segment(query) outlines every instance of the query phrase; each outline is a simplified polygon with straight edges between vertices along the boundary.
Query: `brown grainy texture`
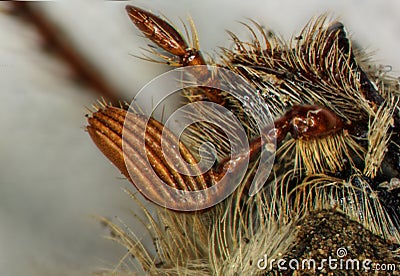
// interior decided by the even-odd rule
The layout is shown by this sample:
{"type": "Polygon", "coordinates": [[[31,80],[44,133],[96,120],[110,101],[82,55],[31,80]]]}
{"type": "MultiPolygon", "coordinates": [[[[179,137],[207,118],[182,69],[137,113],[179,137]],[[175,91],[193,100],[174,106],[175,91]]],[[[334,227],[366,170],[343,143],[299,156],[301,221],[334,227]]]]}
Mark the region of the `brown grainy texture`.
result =
{"type": "MultiPolygon", "coordinates": [[[[112,217],[118,216],[128,224],[134,224],[131,217],[124,212],[135,207],[121,190],[121,186],[131,186],[101,154],[85,132],[81,128],[85,123],[82,114],[86,112],[83,107],[90,106],[94,99],[86,95],[90,92],[68,79],[69,73],[63,62],[42,51],[34,28],[29,24],[24,23],[2,12],[7,0],[0,3],[0,36],[1,98],[3,116],[2,128],[1,157],[2,162],[1,185],[3,198],[1,202],[2,218],[2,263],[0,275],[91,275],[81,270],[113,265],[124,252],[119,246],[102,238],[101,228],[86,215],[94,213],[112,217]],[[34,142],[25,146],[19,144],[21,140],[34,142]],[[98,243],[106,243],[108,247],[99,247],[98,243]],[[18,89],[25,85],[24,92],[18,89]],[[14,236],[19,239],[9,239],[14,236]]],[[[180,27],[179,19],[191,14],[198,28],[203,52],[211,53],[219,45],[228,47],[232,44],[223,30],[227,27],[243,38],[248,38],[237,21],[250,17],[268,28],[274,28],[287,39],[312,16],[330,10],[345,22],[354,39],[361,45],[377,51],[373,58],[387,71],[398,74],[400,55],[396,54],[400,39],[395,31],[400,22],[396,14],[400,7],[400,2],[391,0],[375,1],[344,0],[334,1],[288,1],[204,1],[156,0],[136,0],[133,4],[164,14],[180,27]],[[224,5],[223,13],[214,5],[224,5]]],[[[77,43],[79,50],[90,48],[83,54],[91,60],[101,61],[119,77],[115,77],[106,70],[107,77],[119,84],[129,83],[125,91],[136,92],[146,82],[166,67],[134,59],[129,54],[140,55],[139,47],[147,45],[142,36],[132,29],[131,23],[123,13],[125,2],[117,1],[74,1],[58,2],[50,1],[41,3],[44,10],[63,31],[77,43]],[[137,68],[126,67],[110,52],[120,53],[126,63],[137,68]],[[57,11],[45,7],[55,7],[60,5],[57,11]],[[89,34],[80,32],[89,27],[89,34]],[[146,65],[152,66],[154,70],[146,69],[146,65]],[[90,37],[103,38],[94,41],[90,37]],[[125,38],[115,40],[116,36],[125,38]],[[138,47],[136,41],[142,42],[138,47]]],[[[137,233],[143,233],[136,225],[133,230],[137,233]]]]}
{"type": "MultiPolygon", "coordinates": [[[[362,69],[368,61],[367,55],[358,49],[354,49],[341,22],[328,22],[327,16],[321,16],[309,23],[293,41],[286,43],[256,23],[252,26],[245,24],[252,36],[251,42],[241,40],[235,34],[230,33],[235,46],[231,49],[222,49],[221,63],[209,62],[219,68],[224,67],[244,78],[256,91],[247,88],[246,92],[256,94],[269,109],[277,123],[273,130],[279,136],[272,174],[262,179],[264,186],[255,196],[249,196],[248,190],[258,166],[263,167],[268,163],[258,157],[258,147],[264,148],[258,137],[269,136],[269,127],[260,130],[252,117],[246,112],[255,102],[238,99],[228,93],[217,94],[217,102],[224,102],[223,106],[236,115],[252,145],[250,151],[252,161],[247,168],[246,174],[236,191],[225,200],[202,212],[182,213],[160,208],[153,215],[143,206],[146,217],[143,221],[154,241],[155,256],[134,235],[108,220],[102,220],[117,234],[113,238],[126,247],[130,254],[138,259],[144,272],[154,275],[259,275],[265,273],[257,267],[257,261],[264,255],[273,260],[283,256],[323,258],[330,255],[334,245],[349,251],[349,258],[370,258],[377,262],[395,262],[397,252],[389,253],[395,249],[388,241],[399,244],[400,239],[398,215],[400,198],[395,190],[389,189],[381,183],[395,183],[400,175],[400,163],[396,162],[399,151],[400,136],[397,132],[399,125],[399,87],[393,78],[383,75],[376,79],[373,67],[367,66],[368,72],[362,69]],[[291,107],[293,112],[302,110],[301,114],[286,113],[291,107]],[[325,209],[338,211],[315,212],[325,209]],[[283,115],[284,124],[278,123],[283,115]],[[345,233],[341,238],[339,231],[345,233]]],[[[189,131],[181,137],[192,152],[196,151],[202,143],[209,142],[218,146],[217,156],[227,157],[230,152],[228,136],[221,135],[217,127],[206,121],[198,121],[188,127],[189,131]]],[[[139,9],[128,7],[129,17],[156,44],[166,50],[164,40],[170,31],[173,41],[186,45],[177,31],[157,16],[139,9]]],[[[184,58],[171,51],[167,53],[150,50],[160,62],[185,67],[184,58]]],[[[189,103],[205,100],[215,101],[201,85],[195,89],[186,89],[184,95],[189,103]]],[[[135,175],[146,176],[135,159],[129,160],[135,168],[135,175]]],[[[130,270],[126,257],[121,261],[120,270],[123,274],[130,270]]],[[[104,139],[118,140],[120,135],[106,132],[104,139]]],[[[137,187],[142,181],[150,185],[159,185],[141,178],[132,181],[137,187]]],[[[195,110],[202,114],[210,113],[212,108],[204,106],[195,110]]],[[[137,133],[131,132],[128,138],[137,141],[137,133]]],[[[238,84],[230,78],[225,78],[232,87],[238,84]]],[[[321,271],[327,274],[337,274],[332,270],[321,271]]],[[[166,166],[153,166],[158,172],[166,166]]],[[[213,83],[215,74],[211,74],[209,83],[213,83]]],[[[354,271],[340,272],[346,276],[354,271]]],[[[153,148],[157,155],[161,154],[159,149],[153,148]]],[[[235,166],[230,174],[235,174],[235,166]]],[[[301,270],[293,274],[302,274],[301,270]]],[[[229,158],[222,161],[228,163],[229,158]]]]}
{"type": "MultiPolygon", "coordinates": [[[[400,261],[399,257],[392,252],[400,247],[399,245],[383,239],[364,228],[363,225],[355,221],[351,220],[343,214],[335,211],[322,210],[313,212],[297,223],[298,233],[292,248],[281,258],[288,261],[292,259],[296,259],[300,262],[305,259],[313,259],[319,265],[323,259],[327,260],[330,258],[338,260],[336,263],[339,268],[339,260],[344,260],[355,259],[360,261],[360,268],[363,260],[370,259],[373,263],[382,264],[396,264],[395,271],[367,271],[360,269],[345,269],[345,264],[343,264],[343,269],[330,269],[327,262],[322,269],[308,269],[300,270],[292,275],[390,275],[400,275],[399,269],[400,261]],[[337,257],[337,250],[344,247],[347,251],[346,257],[341,258],[337,257]]],[[[291,272],[284,272],[280,271],[282,275],[291,275],[291,272]]]]}

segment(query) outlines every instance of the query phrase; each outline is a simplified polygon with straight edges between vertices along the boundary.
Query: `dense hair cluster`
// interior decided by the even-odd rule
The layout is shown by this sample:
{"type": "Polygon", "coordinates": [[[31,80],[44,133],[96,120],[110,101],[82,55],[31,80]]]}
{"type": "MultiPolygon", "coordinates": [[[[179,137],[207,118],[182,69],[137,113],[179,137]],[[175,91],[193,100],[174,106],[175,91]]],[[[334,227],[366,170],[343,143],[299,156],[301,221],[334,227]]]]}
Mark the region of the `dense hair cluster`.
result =
{"type": "MultiPolygon", "coordinates": [[[[222,202],[204,211],[185,213],[157,207],[155,216],[143,206],[145,217],[144,222],[153,238],[156,255],[151,255],[151,249],[145,247],[138,238],[110,221],[104,220],[112,230],[115,239],[124,245],[139,263],[144,272],[156,275],[257,275],[267,273],[257,268],[256,261],[265,254],[272,259],[287,255],[296,256],[297,237],[306,234],[302,224],[307,221],[318,225],[319,221],[339,221],[338,229],[331,229],[332,238],[344,228],[344,224],[355,224],[359,231],[374,238],[366,239],[365,250],[373,243],[377,244],[394,260],[396,247],[389,244],[400,244],[399,225],[399,205],[400,139],[398,131],[400,122],[398,101],[399,91],[396,81],[377,66],[370,64],[368,56],[362,50],[354,48],[342,24],[338,22],[330,23],[325,15],[312,20],[291,42],[284,42],[272,32],[266,30],[256,23],[244,24],[252,36],[251,41],[245,41],[229,32],[235,46],[231,49],[222,48],[220,60],[208,63],[233,71],[241,76],[256,89],[275,119],[276,126],[281,121],[293,129],[295,120],[305,120],[302,112],[296,110],[296,106],[316,106],[321,108],[309,108],[308,113],[326,110],[333,113],[323,121],[315,121],[323,128],[332,123],[328,118],[337,118],[336,129],[319,136],[315,130],[312,135],[301,136],[291,129],[277,141],[277,150],[272,172],[260,192],[253,196],[248,195],[249,185],[258,166],[263,166],[257,157],[253,158],[240,186],[232,195],[222,202]]],[[[251,107],[222,92],[198,88],[183,91],[188,102],[216,99],[235,114],[245,128],[250,141],[263,134],[254,127],[254,122],[246,114],[245,109],[251,107]]],[[[196,156],[199,146],[206,141],[216,145],[219,161],[230,154],[228,138],[210,123],[198,122],[185,131],[182,137],[184,143],[196,156]]],[[[185,60],[170,51],[166,53],[151,50],[161,62],[185,67],[185,60]]],[[[117,269],[122,273],[131,273],[132,265],[128,254],[117,269]]],[[[194,60],[201,61],[198,51],[197,35],[194,30],[193,40],[191,52],[194,60]]],[[[352,243],[355,236],[337,241],[331,246],[345,246],[352,243]]],[[[144,11],[140,10],[135,12],[136,25],[144,11]]],[[[94,113],[110,112],[109,107],[104,106],[94,113]]],[[[353,257],[361,256],[363,248],[358,248],[353,257]]],[[[176,30],[168,30],[174,40],[176,30]]],[[[152,33],[145,33],[143,25],[140,29],[151,38],[152,33]]]]}

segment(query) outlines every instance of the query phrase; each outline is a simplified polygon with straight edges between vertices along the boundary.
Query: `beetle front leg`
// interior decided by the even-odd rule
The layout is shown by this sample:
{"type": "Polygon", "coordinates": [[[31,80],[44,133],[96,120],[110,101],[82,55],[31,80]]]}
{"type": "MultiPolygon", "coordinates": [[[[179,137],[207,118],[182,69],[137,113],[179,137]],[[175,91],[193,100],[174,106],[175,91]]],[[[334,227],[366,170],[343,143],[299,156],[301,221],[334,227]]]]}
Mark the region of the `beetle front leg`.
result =
{"type": "MultiPolygon", "coordinates": [[[[167,22],[159,17],[149,12],[134,6],[128,5],[125,7],[131,20],[142,33],[159,47],[178,58],[178,66],[188,66],[207,65],[200,51],[194,47],[190,47],[188,43],[176,29],[167,22]]],[[[204,88],[204,95],[211,101],[223,105],[225,101],[218,90],[210,88],[204,88]]],[[[205,81],[210,82],[208,86],[212,87],[214,81],[208,69],[200,67],[196,72],[194,77],[203,82],[205,81]]]]}
{"type": "Polygon", "coordinates": [[[274,141],[279,145],[285,138],[289,132],[294,139],[309,139],[325,137],[336,133],[348,127],[337,115],[325,107],[313,105],[295,105],[281,117],[275,120],[274,124],[269,126],[262,130],[263,140],[260,136],[251,141],[249,147],[249,152],[245,152],[238,156],[232,158],[228,157],[222,160],[218,165],[214,173],[217,179],[220,179],[226,172],[234,164],[237,166],[241,165],[241,162],[248,162],[244,157],[248,156],[249,160],[255,160],[264,146],[269,142],[274,141]]]}

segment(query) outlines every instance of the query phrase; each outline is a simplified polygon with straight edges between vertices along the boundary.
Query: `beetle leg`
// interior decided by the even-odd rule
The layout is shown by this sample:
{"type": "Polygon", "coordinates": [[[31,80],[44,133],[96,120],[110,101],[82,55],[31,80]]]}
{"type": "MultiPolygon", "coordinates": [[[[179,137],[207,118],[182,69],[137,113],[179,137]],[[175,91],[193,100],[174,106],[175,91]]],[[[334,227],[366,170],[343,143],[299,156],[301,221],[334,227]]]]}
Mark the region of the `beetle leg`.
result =
{"type": "Polygon", "coordinates": [[[220,162],[214,173],[218,179],[223,176],[232,164],[236,165],[242,161],[246,160],[244,156],[248,155],[249,160],[254,160],[258,155],[262,148],[270,141],[276,141],[277,144],[281,143],[288,133],[290,133],[294,139],[307,139],[323,137],[334,134],[344,129],[346,125],[344,123],[337,115],[325,107],[310,105],[295,105],[280,118],[275,121],[273,125],[267,127],[263,130],[261,135],[265,135],[265,139],[261,139],[261,136],[256,138],[250,142],[249,148],[249,152],[241,155],[230,158],[226,158],[220,162]]]}
{"type": "MultiPolygon", "coordinates": [[[[167,22],[159,17],[149,12],[134,6],[128,5],[125,7],[131,20],[141,32],[155,44],[174,56],[178,57],[180,66],[186,66],[207,65],[199,49],[189,46],[187,42],[177,30],[167,22]]],[[[221,96],[219,91],[215,89],[204,87],[203,89],[206,97],[211,101],[223,105],[225,101],[221,96]]],[[[212,87],[214,81],[209,71],[205,68],[200,67],[197,71],[196,69],[194,76],[200,81],[207,81],[209,85],[206,86],[212,87]]]]}

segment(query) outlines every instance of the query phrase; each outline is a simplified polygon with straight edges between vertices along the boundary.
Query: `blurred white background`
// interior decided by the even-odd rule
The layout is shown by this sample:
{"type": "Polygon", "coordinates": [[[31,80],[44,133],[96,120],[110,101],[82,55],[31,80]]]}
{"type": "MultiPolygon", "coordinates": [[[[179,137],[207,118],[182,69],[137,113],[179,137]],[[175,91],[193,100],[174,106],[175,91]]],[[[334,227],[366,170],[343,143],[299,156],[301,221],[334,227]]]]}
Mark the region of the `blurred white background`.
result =
{"type": "MultiPolygon", "coordinates": [[[[133,222],[130,212],[136,206],[121,189],[131,186],[95,147],[84,130],[86,109],[95,99],[88,89],[71,80],[71,72],[62,60],[45,52],[41,46],[41,37],[32,25],[6,13],[9,3],[1,2],[0,7],[0,226],[0,275],[88,275],[105,267],[112,268],[125,253],[119,246],[102,238],[107,233],[91,215],[98,215],[121,218],[142,235],[143,229],[133,222]]],[[[120,91],[121,97],[132,98],[140,88],[167,68],[134,58],[130,54],[140,55],[148,41],[140,37],[126,15],[124,5],[130,4],[161,13],[180,26],[180,19],[185,20],[190,15],[196,24],[202,49],[214,56],[218,46],[230,47],[231,43],[225,29],[238,33],[243,38],[250,37],[245,28],[237,22],[251,18],[287,38],[297,35],[311,17],[327,12],[340,19],[346,26],[354,40],[370,50],[376,50],[375,61],[380,64],[393,65],[393,75],[399,75],[400,57],[398,50],[400,43],[400,2],[396,0],[382,0],[300,1],[296,0],[276,1],[261,0],[231,1],[138,0],[134,1],[66,1],[33,3],[58,26],[63,30],[63,34],[101,71],[108,81],[120,91]]]]}

